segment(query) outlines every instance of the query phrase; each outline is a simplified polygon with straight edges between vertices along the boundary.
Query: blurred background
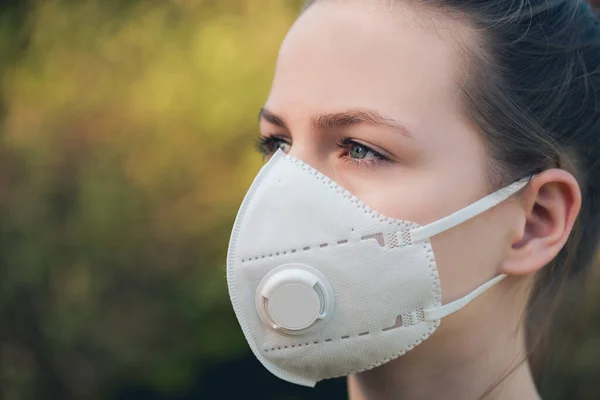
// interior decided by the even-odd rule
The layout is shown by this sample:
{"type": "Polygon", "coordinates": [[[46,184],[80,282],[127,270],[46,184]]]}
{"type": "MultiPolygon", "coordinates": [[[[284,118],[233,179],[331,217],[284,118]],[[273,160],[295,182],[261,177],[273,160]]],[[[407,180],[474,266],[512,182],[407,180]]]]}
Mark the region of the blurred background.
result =
{"type": "MultiPolygon", "coordinates": [[[[270,375],[250,353],[229,303],[225,277],[225,255],[232,223],[243,195],[263,161],[251,148],[257,132],[257,112],[267,96],[279,44],[301,7],[301,0],[12,0],[0,0],[0,399],[232,399],[245,397],[277,400],[346,398],[344,379],[325,381],[312,390],[286,383],[270,375]]],[[[539,377],[545,399],[600,399],[600,284],[594,283],[584,303],[570,310],[582,318],[559,327],[564,337],[550,351],[551,362],[539,377]]]]}

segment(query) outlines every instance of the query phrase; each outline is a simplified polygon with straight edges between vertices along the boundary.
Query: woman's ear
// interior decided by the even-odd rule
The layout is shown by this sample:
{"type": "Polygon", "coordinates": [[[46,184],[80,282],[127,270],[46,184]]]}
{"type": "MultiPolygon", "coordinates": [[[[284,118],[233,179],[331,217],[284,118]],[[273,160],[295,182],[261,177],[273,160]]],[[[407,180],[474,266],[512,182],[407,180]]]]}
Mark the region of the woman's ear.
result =
{"type": "Polygon", "coordinates": [[[508,256],[501,265],[500,272],[511,275],[526,275],[537,271],[554,259],[565,244],[572,230],[581,206],[581,193],[579,185],[575,178],[569,172],[559,169],[549,169],[535,176],[520,194],[520,209],[524,214],[525,219],[521,218],[520,226],[516,227],[516,231],[508,256]]]}

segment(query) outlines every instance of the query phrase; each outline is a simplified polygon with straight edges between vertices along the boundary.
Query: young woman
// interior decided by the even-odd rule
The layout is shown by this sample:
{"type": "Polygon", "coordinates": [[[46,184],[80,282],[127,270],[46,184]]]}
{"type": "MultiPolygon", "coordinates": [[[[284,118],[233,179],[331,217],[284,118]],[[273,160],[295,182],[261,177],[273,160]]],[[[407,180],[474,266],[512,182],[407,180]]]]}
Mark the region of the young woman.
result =
{"type": "Polygon", "coordinates": [[[530,359],[546,350],[538,346],[544,332],[569,328],[549,325],[561,295],[590,271],[600,231],[600,23],[592,8],[579,0],[345,0],[321,0],[309,3],[281,45],[271,92],[260,114],[260,150],[268,160],[245,197],[233,230],[228,257],[227,277],[233,307],[252,350],[265,367],[282,379],[309,387],[326,378],[348,376],[350,399],[539,399],[531,374],[530,359]]]}

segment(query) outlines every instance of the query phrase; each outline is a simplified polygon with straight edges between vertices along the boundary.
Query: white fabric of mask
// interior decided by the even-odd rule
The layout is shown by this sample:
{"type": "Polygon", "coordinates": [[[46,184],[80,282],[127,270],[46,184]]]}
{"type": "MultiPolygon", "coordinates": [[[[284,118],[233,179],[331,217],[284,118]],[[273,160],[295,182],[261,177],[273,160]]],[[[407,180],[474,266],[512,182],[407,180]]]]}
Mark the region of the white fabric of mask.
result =
{"type": "Polygon", "coordinates": [[[504,275],[498,276],[463,298],[443,306],[439,277],[430,237],[453,227],[496,205],[526,185],[526,178],[447,217],[426,226],[386,217],[371,209],[346,190],[302,161],[278,151],[262,168],[242,203],[232,231],[227,260],[227,278],[231,302],[246,339],[255,355],[270,372],[289,382],[312,387],[320,380],[347,375],[370,369],[397,358],[427,339],[438,327],[442,317],[455,311],[502,279],[504,275]]]}

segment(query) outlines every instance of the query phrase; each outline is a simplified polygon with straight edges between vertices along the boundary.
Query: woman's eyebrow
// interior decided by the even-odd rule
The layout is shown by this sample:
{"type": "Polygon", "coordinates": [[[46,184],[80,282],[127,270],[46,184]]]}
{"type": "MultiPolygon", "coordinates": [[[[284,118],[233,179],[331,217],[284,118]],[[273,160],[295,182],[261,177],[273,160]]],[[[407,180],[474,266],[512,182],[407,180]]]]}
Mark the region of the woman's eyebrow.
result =
{"type": "Polygon", "coordinates": [[[261,108],[258,115],[259,121],[263,119],[272,124],[281,128],[285,129],[289,131],[289,130],[283,120],[274,114],[263,107],[264,108],[261,108]]]}
{"type": "Polygon", "coordinates": [[[376,111],[367,109],[353,109],[342,112],[320,115],[312,120],[312,124],[313,128],[323,130],[344,128],[350,126],[364,124],[374,126],[384,126],[389,127],[407,137],[413,138],[413,136],[404,124],[392,118],[383,115],[376,111]]]}
{"type": "MultiPolygon", "coordinates": [[[[353,109],[342,112],[325,114],[319,115],[312,119],[311,126],[317,130],[325,130],[338,129],[363,124],[374,126],[387,126],[397,131],[406,137],[413,138],[413,136],[404,124],[392,118],[383,115],[378,112],[367,109],[353,109]]],[[[276,126],[289,130],[282,118],[279,117],[265,108],[261,108],[259,112],[259,119],[263,119],[276,126]]]]}

